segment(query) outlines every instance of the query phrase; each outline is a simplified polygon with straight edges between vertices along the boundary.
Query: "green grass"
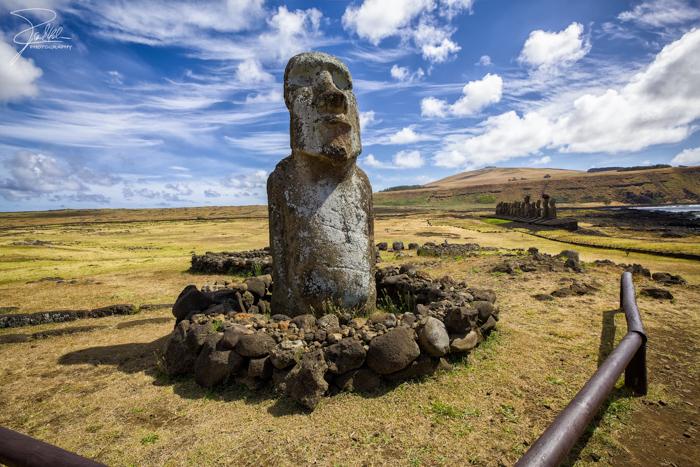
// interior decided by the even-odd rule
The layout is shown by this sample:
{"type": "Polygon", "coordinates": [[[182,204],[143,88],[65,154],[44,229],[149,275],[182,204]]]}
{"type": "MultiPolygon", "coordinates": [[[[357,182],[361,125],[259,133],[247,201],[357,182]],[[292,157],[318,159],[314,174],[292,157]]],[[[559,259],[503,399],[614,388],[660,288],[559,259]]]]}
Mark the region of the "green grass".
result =
{"type": "Polygon", "coordinates": [[[613,237],[603,237],[576,233],[563,230],[549,230],[545,231],[538,231],[535,235],[548,239],[578,245],[608,248],[613,249],[645,252],[665,254],[675,254],[694,255],[700,258],[700,242],[696,239],[688,241],[670,241],[667,239],[660,241],[657,239],[644,239],[613,237]]]}
{"type": "Polygon", "coordinates": [[[140,441],[142,445],[146,446],[144,445],[154,444],[158,441],[159,437],[156,433],[150,433],[143,437],[142,437],[140,441]]]}
{"type": "Polygon", "coordinates": [[[484,218],[486,219],[482,219],[482,221],[488,224],[495,225],[507,224],[508,223],[512,221],[496,218],[484,218]]]}

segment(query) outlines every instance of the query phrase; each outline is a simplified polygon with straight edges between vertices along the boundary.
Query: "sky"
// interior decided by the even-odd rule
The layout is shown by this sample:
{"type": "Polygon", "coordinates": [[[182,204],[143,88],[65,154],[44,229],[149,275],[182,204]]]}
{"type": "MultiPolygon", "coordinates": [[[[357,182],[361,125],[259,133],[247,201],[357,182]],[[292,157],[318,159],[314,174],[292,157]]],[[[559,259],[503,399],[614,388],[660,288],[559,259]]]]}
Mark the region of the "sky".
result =
{"type": "Polygon", "coordinates": [[[375,191],[393,186],[422,184],[460,172],[488,166],[587,169],[593,167],[659,164],[700,165],[700,3],[696,0],[584,0],[376,0],[297,2],[250,0],[188,1],[0,0],[0,212],[70,208],[119,208],[265,204],[265,181],[277,162],[289,154],[289,117],[282,98],[283,70],[291,55],[313,49],[339,56],[350,69],[361,115],[363,151],[357,162],[368,174],[375,191]]]}

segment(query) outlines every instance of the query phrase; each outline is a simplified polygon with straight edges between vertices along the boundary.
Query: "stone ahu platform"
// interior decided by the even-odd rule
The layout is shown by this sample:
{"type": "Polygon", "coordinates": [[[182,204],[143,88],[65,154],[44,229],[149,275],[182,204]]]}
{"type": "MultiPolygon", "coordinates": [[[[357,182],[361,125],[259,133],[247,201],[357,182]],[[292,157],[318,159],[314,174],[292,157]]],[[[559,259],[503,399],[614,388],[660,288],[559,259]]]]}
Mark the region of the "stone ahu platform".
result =
{"type": "Polygon", "coordinates": [[[539,218],[528,218],[499,215],[488,215],[482,217],[495,218],[533,225],[539,225],[547,227],[574,231],[578,229],[578,223],[576,219],[568,218],[557,218],[553,219],[539,218]]]}
{"type": "Polygon", "coordinates": [[[450,369],[445,357],[451,354],[465,354],[477,347],[496,325],[498,313],[494,291],[474,289],[449,277],[434,280],[411,265],[379,269],[375,276],[379,308],[386,310],[367,317],[356,317],[341,311],[317,317],[307,314],[292,317],[273,313],[269,306],[273,284],[270,275],[248,278],[244,282],[200,290],[191,284],[183,290],[173,307],[176,324],[162,356],[164,369],[170,376],[191,375],[203,388],[238,382],[256,391],[271,386],[278,394],[289,397],[312,411],[323,396],[345,391],[372,392],[387,384],[429,375],[440,369],[450,369]]]}

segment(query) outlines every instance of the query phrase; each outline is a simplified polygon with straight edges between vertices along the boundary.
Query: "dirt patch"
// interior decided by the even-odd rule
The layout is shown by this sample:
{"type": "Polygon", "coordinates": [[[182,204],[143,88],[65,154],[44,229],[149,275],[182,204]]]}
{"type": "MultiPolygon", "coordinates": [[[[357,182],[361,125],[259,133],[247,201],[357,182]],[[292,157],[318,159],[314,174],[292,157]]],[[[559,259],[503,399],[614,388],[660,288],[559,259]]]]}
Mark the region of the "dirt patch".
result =
{"type": "Polygon", "coordinates": [[[700,353],[700,348],[695,339],[682,329],[673,326],[657,331],[649,335],[648,368],[650,381],[657,385],[662,385],[668,395],[655,398],[649,397],[645,398],[644,405],[631,416],[630,425],[633,429],[632,433],[620,441],[624,451],[612,457],[611,461],[612,465],[634,465],[685,466],[696,465],[700,457],[700,380],[698,376],[697,357],[700,353]]]}
{"type": "Polygon", "coordinates": [[[460,239],[461,235],[449,232],[443,232],[425,231],[421,231],[423,232],[418,232],[415,234],[416,236],[427,237],[439,237],[456,239],[460,239]]]}

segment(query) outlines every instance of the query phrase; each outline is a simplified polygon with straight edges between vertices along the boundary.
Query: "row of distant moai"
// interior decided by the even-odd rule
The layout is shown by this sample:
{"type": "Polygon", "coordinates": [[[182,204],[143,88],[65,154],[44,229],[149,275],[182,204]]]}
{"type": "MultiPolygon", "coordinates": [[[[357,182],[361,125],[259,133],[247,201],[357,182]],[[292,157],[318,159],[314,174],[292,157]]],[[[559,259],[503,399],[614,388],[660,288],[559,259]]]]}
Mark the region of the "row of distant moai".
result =
{"type": "Polygon", "coordinates": [[[544,193],[540,199],[532,203],[530,195],[526,195],[523,201],[507,202],[501,202],[496,205],[496,215],[510,217],[515,217],[527,219],[556,219],[557,215],[556,200],[548,195],[544,193]]]}

